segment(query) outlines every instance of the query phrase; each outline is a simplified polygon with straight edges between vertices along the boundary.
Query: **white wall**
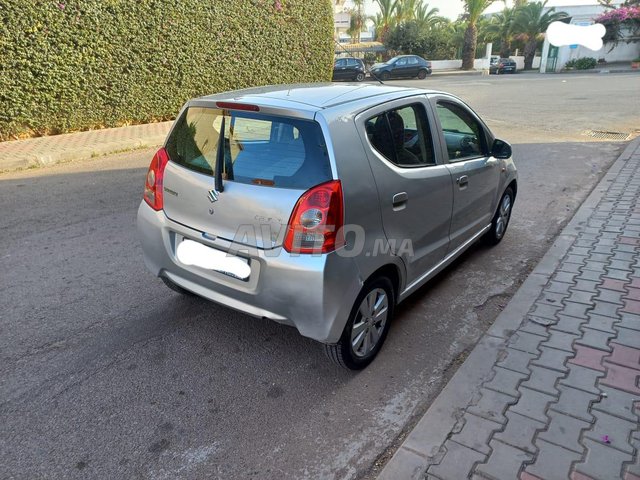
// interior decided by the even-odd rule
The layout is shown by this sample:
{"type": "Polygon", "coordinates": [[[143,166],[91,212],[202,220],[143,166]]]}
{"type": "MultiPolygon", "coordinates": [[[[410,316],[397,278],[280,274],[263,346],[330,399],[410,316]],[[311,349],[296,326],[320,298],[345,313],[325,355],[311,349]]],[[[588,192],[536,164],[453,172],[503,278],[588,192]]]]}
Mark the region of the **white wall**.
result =
{"type": "Polygon", "coordinates": [[[640,46],[636,43],[629,44],[621,42],[611,51],[611,44],[605,44],[601,50],[594,51],[578,45],[578,48],[572,49],[568,46],[560,47],[558,54],[557,71],[560,71],[568,61],[581,58],[590,57],[595,58],[596,60],[604,58],[605,62],[629,62],[640,56],[640,46]]]}
{"type": "MultiPolygon", "coordinates": [[[[461,69],[462,64],[462,60],[438,60],[436,61],[431,61],[433,71],[461,69]]],[[[486,59],[476,59],[474,62],[474,69],[481,70],[489,67],[489,61],[486,59]]],[[[511,56],[516,62],[518,71],[524,68],[524,56],[511,56]]],[[[539,68],[541,59],[539,56],[535,56],[533,63],[533,68],[535,69],[539,68]]]]}
{"type": "MultiPolygon", "coordinates": [[[[432,70],[436,71],[441,70],[447,70],[460,69],[462,65],[462,60],[460,59],[458,60],[437,60],[431,61],[432,65],[432,70]]],[[[485,68],[489,68],[489,59],[475,59],[474,62],[474,69],[481,70],[485,68]]]]}
{"type": "Polygon", "coordinates": [[[474,62],[474,69],[478,70],[487,69],[489,68],[490,60],[485,58],[481,58],[483,59],[475,59],[474,62]]]}
{"type": "Polygon", "coordinates": [[[435,61],[431,61],[433,71],[434,70],[443,70],[460,69],[462,65],[462,60],[439,60],[435,61]]]}
{"type": "MultiPolygon", "coordinates": [[[[510,58],[514,59],[516,62],[516,66],[517,70],[523,70],[524,68],[524,56],[511,56],[510,58]]],[[[532,68],[535,69],[539,69],[541,60],[541,56],[535,56],[533,61],[532,68]]]]}
{"type": "Polygon", "coordinates": [[[596,58],[604,58],[608,62],[612,62],[631,61],[640,57],[640,45],[637,43],[628,43],[621,42],[610,52],[612,44],[605,44],[602,50],[598,52],[598,56],[592,55],[596,58]]]}

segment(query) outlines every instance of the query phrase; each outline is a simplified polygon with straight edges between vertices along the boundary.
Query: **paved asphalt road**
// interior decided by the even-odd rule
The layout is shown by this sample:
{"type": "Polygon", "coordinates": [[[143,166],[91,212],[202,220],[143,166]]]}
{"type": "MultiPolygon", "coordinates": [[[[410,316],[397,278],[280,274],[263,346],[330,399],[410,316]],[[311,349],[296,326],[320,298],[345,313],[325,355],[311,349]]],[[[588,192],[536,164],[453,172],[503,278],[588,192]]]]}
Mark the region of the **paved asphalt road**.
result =
{"type": "Polygon", "coordinates": [[[151,151],[140,151],[43,169],[0,175],[0,474],[3,478],[368,478],[444,384],[602,174],[624,146],[620,143],[583,142],[582,128],[628,130],[638,118],[629,93],[638,87],[638,75],[574,75],[542,77],[524,74],[511,77],[433,77],[419,84],[459,93],[485,117],[500,136],[512,141],[520,174],[520,189],[509,231],[503,243],[492,249],[476,247],[400,307],[382,354],[366,371],[356,374],[333,368],[315,343],[298,335],[293,329],[249,317],[205,301],[176,295],[145,271],[135,231],[135,216],[151,151]]]}

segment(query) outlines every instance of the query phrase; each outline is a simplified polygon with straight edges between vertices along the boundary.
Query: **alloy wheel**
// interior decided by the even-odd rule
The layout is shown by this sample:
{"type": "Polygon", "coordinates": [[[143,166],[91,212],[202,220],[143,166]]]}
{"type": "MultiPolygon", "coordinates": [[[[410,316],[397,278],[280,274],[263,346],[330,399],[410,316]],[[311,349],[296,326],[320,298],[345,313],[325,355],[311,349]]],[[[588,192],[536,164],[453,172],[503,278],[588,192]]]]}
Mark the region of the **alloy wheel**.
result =
{"type": "Polygon", "coordinates": [[[365,357],[375,349],[384,330],[387,320],[389,309],[389,300],[387,294],[383,288],[375,288],[365,296],[360,305],[353,326],[351,333],[351,347],[355,356],[361,358],[365,357]]]}
{"type": "Polygon", "coordinates": [[[511,210],[511,196],[507,194],[503,196],[499,209],[499,213],[496,221],[495,230],[495,234],[497,238],[502,238],[506,230],[510,216],[511,210]]]}

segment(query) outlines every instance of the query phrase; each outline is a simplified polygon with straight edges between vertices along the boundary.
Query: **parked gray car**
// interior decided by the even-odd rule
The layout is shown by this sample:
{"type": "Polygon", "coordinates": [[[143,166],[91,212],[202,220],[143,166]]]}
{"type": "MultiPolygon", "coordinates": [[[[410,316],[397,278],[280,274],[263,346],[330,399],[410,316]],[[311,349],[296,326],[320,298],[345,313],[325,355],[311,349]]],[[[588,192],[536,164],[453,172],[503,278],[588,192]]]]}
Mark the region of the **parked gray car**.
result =
{"type": "Polygon", "coordinates": [[[224,93],[191,100],[183,107],[164,145],[154,156],[147,174],[144,195],[138,211],[138,225],[146,266],[176,292],[195,294],[249,314],[296,327],[301,334],[323,343],[330,358],[343,367],[361,370],[377,355],[387,335],[395,306],[437,274],[478,239],[496,245],[505,235],[517,191],[517,175],[509,144],[494,137],[483,121],[463,101],[447,93],[382,85],[344,84],[314,84],[265,87],[224,93]]]}

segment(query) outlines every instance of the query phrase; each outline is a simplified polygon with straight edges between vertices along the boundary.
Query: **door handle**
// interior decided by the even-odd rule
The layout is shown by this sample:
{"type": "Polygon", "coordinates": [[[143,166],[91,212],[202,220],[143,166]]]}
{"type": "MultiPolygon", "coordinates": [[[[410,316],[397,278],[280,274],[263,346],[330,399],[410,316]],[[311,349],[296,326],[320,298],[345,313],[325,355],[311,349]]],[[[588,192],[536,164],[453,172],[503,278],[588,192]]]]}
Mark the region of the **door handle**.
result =
{"type": "Polygon", "coordinates": [[[393,197],[392,203],[394,211],[395,210],[401,210],[405,208],[408,200],[408,194],[405,192],[399,192],[401,193],[396,193],[393,197]]]}
{"type": "Polygon", "coordinates": [[[466,187],[468,184],[468,176],[464,175],[462,176],[461,176],[456,179],[456,182],[460,188],[466,187]]]}

